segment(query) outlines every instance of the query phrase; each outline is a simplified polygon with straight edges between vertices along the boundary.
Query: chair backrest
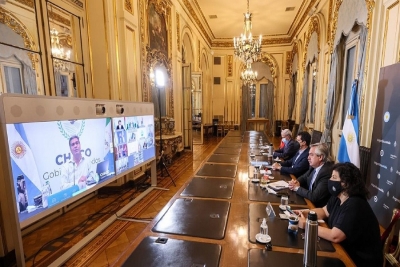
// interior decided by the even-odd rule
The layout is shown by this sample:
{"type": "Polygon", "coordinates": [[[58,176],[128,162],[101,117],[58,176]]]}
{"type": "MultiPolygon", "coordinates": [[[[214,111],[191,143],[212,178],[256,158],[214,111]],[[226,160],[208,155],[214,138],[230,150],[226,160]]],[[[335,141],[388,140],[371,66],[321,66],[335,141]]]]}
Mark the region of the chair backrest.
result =
{"type": "Polygon", "coordinates": [[[292,134],[294,137],[297,136],[298,131],[299,127],[299,124],[294,124],[292,130],[292,134]]]}
{"type": "MultiPolygon", "coordinates": [[[[394,209],[392,219],[389,225],[382,235],[381,236],[381,240],[383,247],[384,261],[384,266],[387,266],[387,262],[392,266],[399,266],[397,259],[399,257],[400,253],[400,238],[398,235],[397,239],[397,243],[393,244],[396,239],[394,239],[396,229],[399,229],[396,226],[397,223],[400,222],[400,210],[396,209],[394,209]]],[[[400,231],[398,234],[400,235],[400,231]]]]}
{"type": "Polygon", "coordinates": [[[321,139],[322,135],[322,132],[321,131],[313,130],[311,136],[311,144],[319,143],[321,139]]]}

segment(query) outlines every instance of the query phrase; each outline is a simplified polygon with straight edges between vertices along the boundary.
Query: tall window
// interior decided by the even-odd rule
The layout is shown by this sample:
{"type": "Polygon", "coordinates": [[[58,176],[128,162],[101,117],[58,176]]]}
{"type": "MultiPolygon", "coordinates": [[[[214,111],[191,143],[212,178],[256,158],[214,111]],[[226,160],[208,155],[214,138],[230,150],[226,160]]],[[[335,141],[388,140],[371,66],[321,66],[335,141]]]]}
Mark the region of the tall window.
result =
{"type": "Polygon", "coordinates": [[[357,26],[346,39],[344,55],[343,78],[342,84],[341,107],[341,111],[340,116],[341,120],[339,126],[343,127],[344,120],[346,119],[347,112],[351,96],[352,85],[357,73],[357,68],[356,64],[358,55],[359,30],[357,26]]]}
{"type": "Polygon", "coordinates": [[[308,98],[307,123],[310,125],[308,126],[312,128],[314,127],[315,119],[316,102],[317,82],[317,62],[315,59],[309,66],[308,87],[308,98]]]}
{"type": "Polygon", "coordinates": [[[24,92],[23,87],[22,74],[21,69],[21,65],[13,62],[6,61],[2,61],[0,64],[1,70],[0,68],[2,84],[3,92],[12,93],[17,93],[21,94],[24,92]]]}

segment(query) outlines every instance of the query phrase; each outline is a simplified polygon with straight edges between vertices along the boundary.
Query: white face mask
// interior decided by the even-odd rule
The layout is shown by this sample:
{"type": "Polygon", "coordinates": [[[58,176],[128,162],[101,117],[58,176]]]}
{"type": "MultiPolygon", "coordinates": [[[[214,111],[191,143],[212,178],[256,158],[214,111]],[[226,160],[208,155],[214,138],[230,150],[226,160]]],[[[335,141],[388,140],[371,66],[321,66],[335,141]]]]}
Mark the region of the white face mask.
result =
{"type": "Polygon", "coordinates": [[[288,142],[289,141],[285,138],[282,139],[282,140],[284,144],[287,144],[288,142]]]}

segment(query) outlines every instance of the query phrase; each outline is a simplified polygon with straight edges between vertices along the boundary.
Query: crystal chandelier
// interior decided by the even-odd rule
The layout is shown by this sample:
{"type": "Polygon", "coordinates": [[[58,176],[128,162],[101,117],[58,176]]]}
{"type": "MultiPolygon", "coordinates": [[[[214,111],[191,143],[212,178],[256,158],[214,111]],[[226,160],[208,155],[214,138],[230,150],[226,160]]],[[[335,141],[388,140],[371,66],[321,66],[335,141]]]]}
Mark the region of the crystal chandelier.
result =
{"type": "Polygon", "coordinates": [[[54,62],[54,66],[55,70],[60,71],[68,71],[69,69],[69,62],[65,62],[70,60],[71,51],[69,50],[64,51],[64,49],[60,44],[59,35],[58,31],[54,28],[50,31],[51,39],[51,51],[54,58],[55,56],[54,62]]]}
{"type": "Polygon", "coordinates": [[[249,13],[249,0],[247,0],[247,11],[244,15],[244,33],[242,33],[240,37],[233,38],[234,46],[234,52],[235,56],[245,63],[250,63],[257,61],[261,54],[261,50],[262,36],[260,35],[259,39],[253,39],[252,32],[251,34],[252,24],[251,19],[252,13],[249,13]]]}
{"type": "Polygon", "coordinates": [[[252,70],[251,65],[249,64],[247,64],[247,66],[245,70],[241,72],[241,77],[240,77],[242,81],[245,86],[249,86],[255,83],[255,82],[257,78],[257,72],[252,70]]]}

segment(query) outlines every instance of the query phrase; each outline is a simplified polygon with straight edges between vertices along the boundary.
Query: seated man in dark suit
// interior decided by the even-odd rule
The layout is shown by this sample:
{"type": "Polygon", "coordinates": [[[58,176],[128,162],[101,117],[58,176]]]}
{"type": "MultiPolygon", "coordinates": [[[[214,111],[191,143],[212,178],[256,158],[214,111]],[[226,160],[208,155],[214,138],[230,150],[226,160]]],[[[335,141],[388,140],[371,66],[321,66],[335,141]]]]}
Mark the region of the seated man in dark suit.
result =
{"type": "Polygon", "coordinates": [[[328,190],[328,181],[332,175],[332,171],[333,163],[329,159],[329,149],[327,145],[320,143],[312,144],[309,151],[308,160],[310,165],[310,169],[296,180],[289,181],[289,189],[295,191],[299,195],[310,200],[316,207],[322,207],[326,205],[330,197],[330,194],[328,190]]]}
{"type": "Polygon", "coordinates": [[[290,159],[295,155],[299,148],[299,144],[294,140],[292,138],[292,134],[290,130],[289,129],[285,129],[281,131],[281,134],[282,140],[285,144],[286,145],[282,148],[284,149],[279,149],[274,151],[273,156],[275,158],[281,158],[285,160],[289,160],[290,159]]]}
{"type": "Polygon", "coordinates": [[[298,177],[305,173],[309,168],[308,156],[310,148],[309,147],[311,139],[311,135],[307,132],[303,131],[298,133],[296,139],[300,146],[298,152],[290,159],[281,163],[273,163],[272,168],[276,170],[280,170],[281,174],[292,174],[297,177],[298,177]]]}

